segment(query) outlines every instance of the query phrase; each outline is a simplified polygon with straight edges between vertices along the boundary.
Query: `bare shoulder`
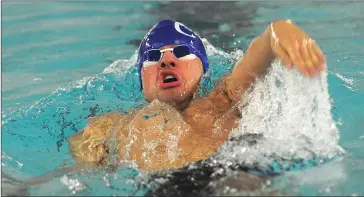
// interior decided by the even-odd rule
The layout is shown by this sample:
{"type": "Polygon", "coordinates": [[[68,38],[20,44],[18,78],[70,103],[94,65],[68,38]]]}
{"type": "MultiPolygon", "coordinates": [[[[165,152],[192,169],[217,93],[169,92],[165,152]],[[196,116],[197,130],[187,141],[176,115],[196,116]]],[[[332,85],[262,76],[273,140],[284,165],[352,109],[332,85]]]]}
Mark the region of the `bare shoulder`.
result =
{"type": "Polygon", "coordinates": [[[111,112],[103,114],[102,115],[89,118],[89,121],[87,125],[82,131],[78,132],[84,136],[95,136],[106,137],[110,135],[110,131],[112,128],[117,126],[121,124],[127,124],[128,121],[131,121],[131,118],[135,115],[138,110],[132,110],[125,114],[117,112],[111,112]]]}
{"type": "Polygon", "coordinates": [[[127,121],[130,121],[132,116],[136,113],[134,110],[129,113],[123,114],[116,112],[107,113],[99,116],[91,117],[86,127],[80,131],[68,138],[69,144],[69,150],[75,161],[78,163],[97,165],[104,165],[109,152],[108,141],[113,130],[115,130],[115,132],[119,132],[120,125],[127,124],[127,121]]]}

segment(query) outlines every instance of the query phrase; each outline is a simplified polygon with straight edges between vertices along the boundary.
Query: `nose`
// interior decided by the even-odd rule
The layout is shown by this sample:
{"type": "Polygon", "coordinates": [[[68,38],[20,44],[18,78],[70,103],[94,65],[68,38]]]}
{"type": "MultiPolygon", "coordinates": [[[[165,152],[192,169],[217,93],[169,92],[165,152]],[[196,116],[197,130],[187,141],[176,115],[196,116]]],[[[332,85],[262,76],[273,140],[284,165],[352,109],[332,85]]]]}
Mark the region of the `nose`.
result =
{"type": "Polygon", "coordinates": [[[176,66],[176,60],[174,56],[171,51],[165,51],[161,60],[160,67],[163,68],[169,68],[167,67],[171,68],[176,66]]]}

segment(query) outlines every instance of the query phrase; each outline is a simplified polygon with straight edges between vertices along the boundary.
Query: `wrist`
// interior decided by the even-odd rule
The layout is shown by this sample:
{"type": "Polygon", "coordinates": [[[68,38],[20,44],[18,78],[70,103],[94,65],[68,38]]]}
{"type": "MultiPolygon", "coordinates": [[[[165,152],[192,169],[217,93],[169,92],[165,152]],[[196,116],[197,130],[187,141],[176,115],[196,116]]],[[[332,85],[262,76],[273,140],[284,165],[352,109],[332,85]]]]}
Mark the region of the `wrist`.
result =
{"type": "Polygon", "coordinates": [[[271,44],[278,42],[278,39],[274,31],[273,24],[274,26],[274,22],[272,22],[266,29],[266,30],[262,36],[264,38],[262,38],[266,44],[268,49],[269,49],[268,54],[271,57],[269,58],[274,58],[273,47],[275,46],[271,44]]]}

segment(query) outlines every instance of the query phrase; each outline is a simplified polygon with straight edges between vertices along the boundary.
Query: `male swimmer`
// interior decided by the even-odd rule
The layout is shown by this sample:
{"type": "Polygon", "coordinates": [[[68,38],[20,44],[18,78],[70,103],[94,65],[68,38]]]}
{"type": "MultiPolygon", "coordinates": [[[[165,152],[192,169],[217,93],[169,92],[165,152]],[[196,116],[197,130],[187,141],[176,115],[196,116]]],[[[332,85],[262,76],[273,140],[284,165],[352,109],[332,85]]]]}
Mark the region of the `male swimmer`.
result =
{"type": "Polygon", "coordinates": [[[70,151],[76,163],[94,166],[102,166],[121,161],[131,161],[136,163],[138,168],[147,172],[165,169],[180,168],[190,163],[205,159],[213,154],[227,140],[232,129],[237,127],[240,114],[236,103],[245,98],[241,97],[254,83],[256,79],[264,75],[274,59],[279,58],[288,69],[295,67],[305,76],[313,77],[325,69],[325,57],[315,41],[290,20],[282,20],[271,23],[262,34],[253,40],[244,55],[236,64],[231,73],[222,77],[218,86],[211,91],[207,97],[198,97],[196,93],[202,76],[209,68],[207,56],[204,46],[199,36],[181,23],[170,20],[163,20],[156,24],[146,35],[140,44],[137,63],[143,95],[149,104],[141,109],[133,109],[128,114],[110,113],[91,118],[87,126],[83,130],[68,138],[70,151]]]}

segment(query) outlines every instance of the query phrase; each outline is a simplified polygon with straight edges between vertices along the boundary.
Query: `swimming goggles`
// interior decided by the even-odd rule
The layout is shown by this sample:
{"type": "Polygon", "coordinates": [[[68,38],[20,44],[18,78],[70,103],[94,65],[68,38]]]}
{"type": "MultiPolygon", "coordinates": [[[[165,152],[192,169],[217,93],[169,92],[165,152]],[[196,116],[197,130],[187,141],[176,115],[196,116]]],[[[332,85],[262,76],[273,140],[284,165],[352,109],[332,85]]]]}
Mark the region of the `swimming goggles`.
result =
{"type": "Polygon", "coordinates": [[[143,67],[146,67],[154,65],[158,63],[162,58],[165,51],[171,51],[175,58],[181,60],[192,60],[196,58],[196,55],[192,53],[193,50],[187,45],[178,45],[172,48],[158,49],[151,49],[145,52],[145,57],[146,61],[143,62],[143,67]]]}

